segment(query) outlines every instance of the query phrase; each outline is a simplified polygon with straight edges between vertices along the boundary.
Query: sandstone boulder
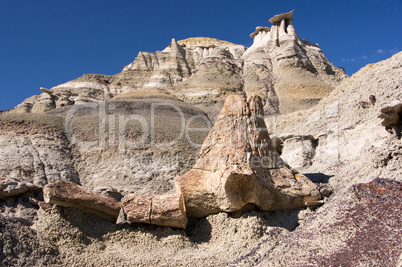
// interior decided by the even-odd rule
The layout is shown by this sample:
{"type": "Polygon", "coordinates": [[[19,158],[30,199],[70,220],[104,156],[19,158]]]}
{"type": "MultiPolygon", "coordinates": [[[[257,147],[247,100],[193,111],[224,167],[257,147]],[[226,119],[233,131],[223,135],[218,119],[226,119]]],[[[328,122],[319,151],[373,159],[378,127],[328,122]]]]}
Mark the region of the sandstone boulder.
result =
{"type": "Polygon", "coordinates": [[[311,136],[293,136],[284,140],[283,147],[284,147],[281,156],[284,161],[290,166],[294,168],[299,169],[307,167],[312,164],[312,160],[314,156],[315,150],[315,142],[314,144],[315,139],[311,136]]]}
{"type": "Polygon", "coordinates": [[[124,212],[127,216],[127,220],[131,222],[153,224],[163,226],[167,226],[185,229],[187,225],[187,217],[183,198],[180,194],[147,196],[138,194],[131,194],[126,196],[122,200],[122,205],[124,212]]]}
{"type": "Polygon", "coordinates": [[[120,203],[112,197],[101,194],[84,188],[74,183],[59,180],[55,182],[47,185],[43,189],[44,198],[47,203],[60,205],[66,207],[74,207],[84,211],[115,222],[118,217],[120,209],[120,203]]]}
{"type": "Polygon", "coordinates": [[[255,205],[259,210],[266,211],[297,208],[304,206],[306,201],[312,201],[320,199],[320,193],[314,184],[307,177],[292,170],[283,162],[276,151],[272,146],[263,117],[264,116],[262,101],[259,96],[252,96],[247,100],[245,95],[232,95],[227,98],[224,106],[211,131],[202,146],[199,159],[193,169],[181,176],[175,178],[177,192],[183,194],[188,217],[202,217],[222,211],[227,212],[232,212],[241,210],[249,204],[255,205]]]}

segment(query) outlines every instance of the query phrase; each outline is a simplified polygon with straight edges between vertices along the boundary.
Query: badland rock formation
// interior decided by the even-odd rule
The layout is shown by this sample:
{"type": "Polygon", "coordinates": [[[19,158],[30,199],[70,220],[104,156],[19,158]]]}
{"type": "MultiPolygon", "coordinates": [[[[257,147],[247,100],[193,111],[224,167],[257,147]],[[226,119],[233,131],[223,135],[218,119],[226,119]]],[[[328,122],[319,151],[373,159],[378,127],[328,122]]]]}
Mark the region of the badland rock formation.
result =
{"type": "Polygon", "coordinates": [[[335,67],[325,56],[318,45],[299,38],[292,23],[293,11],[273,17],[270,21],[273,27],[260,27],[250,36],[255,39],[253,45],[249,48],[213,38],[196,37],[178,41],[174,39],[164,50],[155,52],[140,52],[132,63],[124,67],[122,72],[112,76],[93,74],[86,74],[74,80],[57,86],[38,95],[29,98],[15,108],[14,112],[45,112],[60,107],[89,102],[96,102],[113,98],[120,94],[143,89],[162,89],[164,93],[187,102],[198,105],[212,117],[218,114],[227,95],[238,92],[244,91],[249,95],[260,95],[263,99],[265,115],[289,112],[313,106],[347,76],[342,68],[335,67]]]}
{"type": "Polygon", "coordinates": [[[401,184],[402,180],[401,102],[402,52],[382,62],[368,65],[350,77],[329,62],[316,44],[300,39],[294,30],[292,12],[272,17],[272,27],[260,26],[250,35],[255,40],[250,48],[211,38],[191,38],[173,42],[162,51],[141,54],[120,73],[113,76],[90,74],[34,95],[12,110],[0,113],[0,177],[0,228],[0,263],[6,266],[82,266],[167,265],[316,266],[350,265],[355,266],[402,266],[401,184]],[[267,152],[271,161],[262,169],[250,163],[262,160],[267,152]],[[110,216],[101,215],[109,205],[113,208],[110,216]],[[75,189],[63,196],[59,194],[68,188],[75,189]],[[231,105],[223,109],[226,97],[231,105]],[[250,194],[238,193],[238,189],[245,189],[250,194]],[[269,165],[273,160],[282,166],[269,165]],[[245,134],[232,134],[235,129],[245,134]],[[226,137],[234,143],[223,142],[226,137]],[[57,184],[71,185],[57,188],[57,184]]]}

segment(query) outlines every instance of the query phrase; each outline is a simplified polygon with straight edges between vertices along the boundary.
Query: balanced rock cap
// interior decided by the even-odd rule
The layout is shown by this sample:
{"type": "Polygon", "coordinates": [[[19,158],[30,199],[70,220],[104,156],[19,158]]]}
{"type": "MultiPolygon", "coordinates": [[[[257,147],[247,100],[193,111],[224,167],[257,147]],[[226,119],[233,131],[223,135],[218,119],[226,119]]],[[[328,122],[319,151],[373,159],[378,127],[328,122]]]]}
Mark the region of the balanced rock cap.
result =
{"type": "Polygon", "coordinates": [[[293,9],[293,10],[287,13],[284,13],[276,15],[270,19],[269,18],[269,22],[273,23],[280,22],[281,22],[282,19],[287,19],[291,21],[293,21],[294,20],[292,16],[295,9],[293,9]]]}
{"type": "Polygon", "coordinates": [[[270,30],[270,28],[268,27],[258,26],[257,28],[256,26],[256,31],[251,34],[250,33],[250,38],[254,38],[258,33],[262,31],[269,32],[270,30]]]}

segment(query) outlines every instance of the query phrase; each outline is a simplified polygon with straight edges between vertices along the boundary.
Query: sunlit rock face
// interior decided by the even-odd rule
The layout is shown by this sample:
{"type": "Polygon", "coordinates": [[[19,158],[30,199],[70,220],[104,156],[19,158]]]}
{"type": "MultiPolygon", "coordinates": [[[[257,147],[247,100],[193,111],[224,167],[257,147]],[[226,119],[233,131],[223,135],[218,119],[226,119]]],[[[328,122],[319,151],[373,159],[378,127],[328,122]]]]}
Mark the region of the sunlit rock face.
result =
{"type": "Polygon", "coordinates": [[[264,103],[264,109],[267,114],[280,113],[285,113],[308,108],[316,104],[321,98],[327,94],[347,76],[342,68],[335,67],[325,56],[318,45],[299,38],[293,25],[293,11],[275,16],[268,21],[273,24],[271,28],[260,26],[249,36],[254,39],[253,45],[243,54],[244,65],[243,70],[244,90],[249,94],[257,94],[263,97],[264,103]]]}

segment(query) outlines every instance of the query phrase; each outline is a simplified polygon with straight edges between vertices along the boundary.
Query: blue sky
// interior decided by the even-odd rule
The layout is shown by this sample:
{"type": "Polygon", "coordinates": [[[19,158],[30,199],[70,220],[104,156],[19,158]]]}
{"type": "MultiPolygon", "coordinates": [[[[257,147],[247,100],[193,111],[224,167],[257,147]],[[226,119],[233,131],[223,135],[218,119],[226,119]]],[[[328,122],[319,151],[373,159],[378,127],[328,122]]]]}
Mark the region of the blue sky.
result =
{"type": "Polygon", "coordinates": [[[120,72],[124,66],[133,61],[139,51],[153,52],[164,49],[172,38],[181,39],[201,36],[218,38],[247,46],[253,44],[249,34],[258,26],[270,26],[268,19],[277,14],[296,9],[294,15],[294,24],[299,37],[319,44],[329,60],[337,66],[343,66],[349,76],[368,63],[373,63],[388,58],[394,53],[402,50],[402,0],[361,1],[345,0],[331,1],[327,0],[247,1],[234,0],[230,1],[216,0],[192,1],[122,0],[67,0],[3,0],[0,4],[0,84],[1,88],[0,111],[14,107],[28,97],[40,93],[39,86],[49,88],[76,78],[85,73],[96,73],[112,75],[120,72]]]}

